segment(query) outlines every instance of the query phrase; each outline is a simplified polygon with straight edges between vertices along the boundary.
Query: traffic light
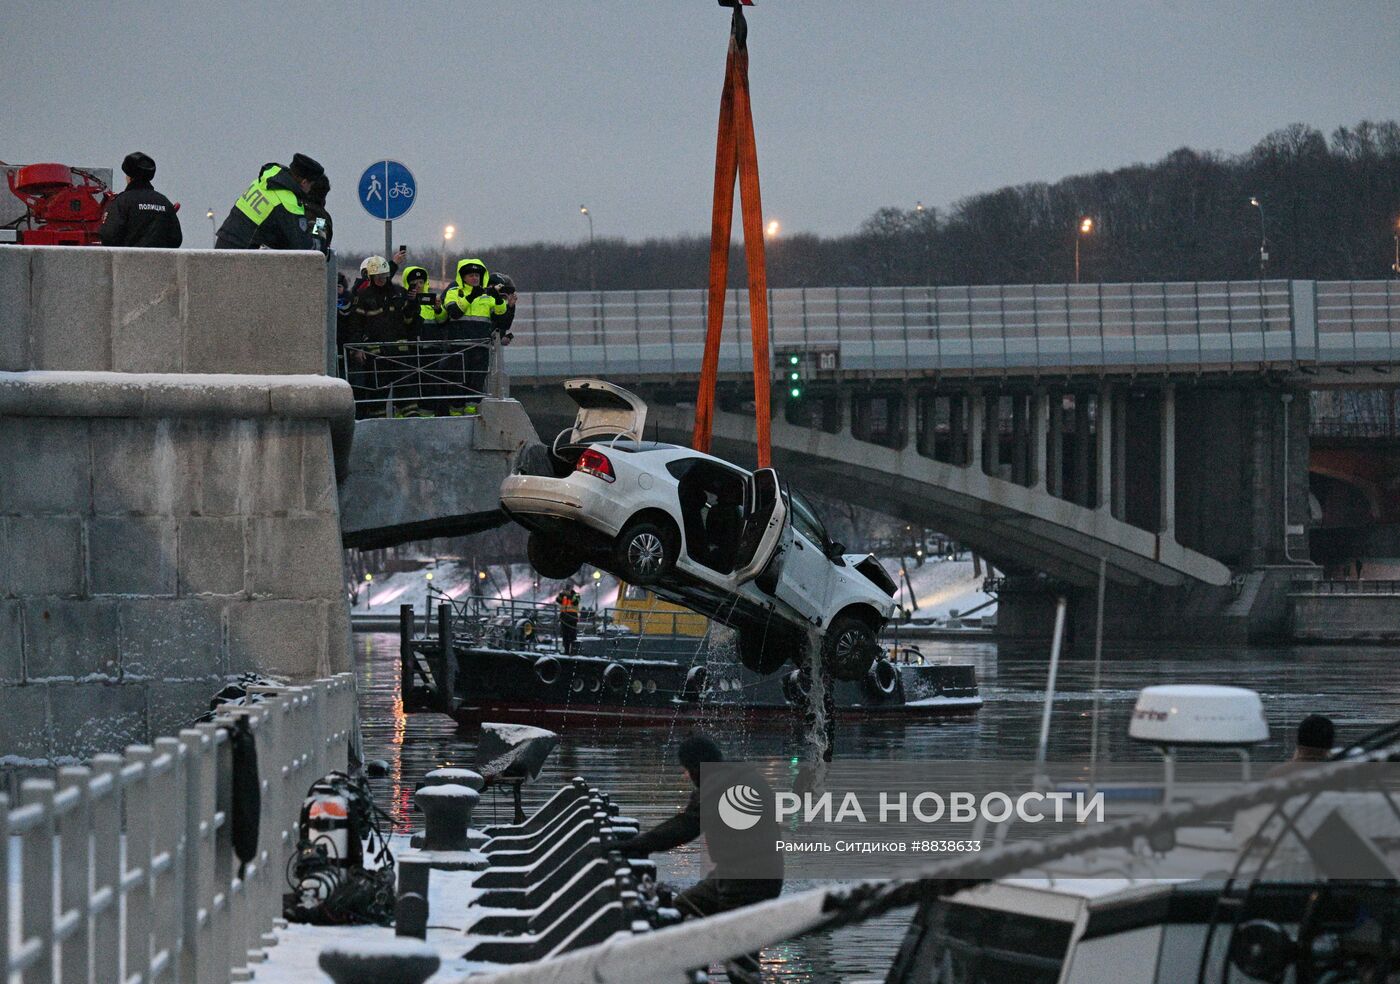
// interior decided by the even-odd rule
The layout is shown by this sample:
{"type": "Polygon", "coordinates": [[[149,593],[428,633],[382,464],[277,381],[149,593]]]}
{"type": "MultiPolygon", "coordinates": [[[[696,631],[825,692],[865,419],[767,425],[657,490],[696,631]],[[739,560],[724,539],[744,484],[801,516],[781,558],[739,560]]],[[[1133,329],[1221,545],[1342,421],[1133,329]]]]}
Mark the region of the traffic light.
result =
{"type": "Polygon", "coordinates": [[[803,394],[805,387],[802,369],[802,357],[796,353],[792,353],[787,356],[786,376],[786,385],[790,399],[799,399],[803,394]]]}

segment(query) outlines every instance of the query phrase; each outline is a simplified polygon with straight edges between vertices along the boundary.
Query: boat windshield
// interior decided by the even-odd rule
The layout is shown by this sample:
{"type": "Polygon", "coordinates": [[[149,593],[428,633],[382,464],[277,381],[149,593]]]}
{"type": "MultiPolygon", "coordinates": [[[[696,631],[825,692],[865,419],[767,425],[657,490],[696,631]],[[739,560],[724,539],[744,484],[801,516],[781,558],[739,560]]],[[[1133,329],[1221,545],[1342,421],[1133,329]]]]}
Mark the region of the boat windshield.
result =
{"type": "Polygon", "coordinates": [[[920,948],[933,972],[925,979],[935,984],[1054,984],[1059,981],[1074,924],[1029,915],[954,904],[944,910],[941,929],[935,923],[928,925],[920,948]]]}

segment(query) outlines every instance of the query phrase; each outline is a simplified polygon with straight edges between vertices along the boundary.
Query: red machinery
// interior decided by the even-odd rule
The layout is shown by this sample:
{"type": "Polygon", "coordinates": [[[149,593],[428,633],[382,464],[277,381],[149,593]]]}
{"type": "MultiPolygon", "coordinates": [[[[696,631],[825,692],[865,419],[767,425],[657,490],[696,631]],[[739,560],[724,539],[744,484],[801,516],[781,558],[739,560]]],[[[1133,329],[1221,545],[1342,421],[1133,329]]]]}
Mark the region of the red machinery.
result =
{"type": "Polygon", "coordinates": [[[44,163],[23,166],[7,171],[9,189],[27,207],[27,214],[15,223],[19,243],[26,245],[98,245],[104,207],[113,195],[106,184],[88,172],[60,164],[44,163]]]}

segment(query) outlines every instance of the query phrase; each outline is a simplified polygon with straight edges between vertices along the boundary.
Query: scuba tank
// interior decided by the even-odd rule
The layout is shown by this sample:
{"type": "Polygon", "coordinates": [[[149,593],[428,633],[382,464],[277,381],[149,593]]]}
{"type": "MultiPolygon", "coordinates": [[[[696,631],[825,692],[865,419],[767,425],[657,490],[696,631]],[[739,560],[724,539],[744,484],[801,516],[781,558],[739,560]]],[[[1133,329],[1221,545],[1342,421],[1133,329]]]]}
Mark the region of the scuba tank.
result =
{"type": "Polygon", "coordinates": [[[291,921],[318,925],[375,923],[385,925],[393,919],[395,878],[394,860],[378,821],[388,818],[375,806],[365,778],[333,771],[315,782],[308,791],[299,814],[297,848],[291,859],[287,880],[290,891],[283,895],[284,917],[291,921]]]}

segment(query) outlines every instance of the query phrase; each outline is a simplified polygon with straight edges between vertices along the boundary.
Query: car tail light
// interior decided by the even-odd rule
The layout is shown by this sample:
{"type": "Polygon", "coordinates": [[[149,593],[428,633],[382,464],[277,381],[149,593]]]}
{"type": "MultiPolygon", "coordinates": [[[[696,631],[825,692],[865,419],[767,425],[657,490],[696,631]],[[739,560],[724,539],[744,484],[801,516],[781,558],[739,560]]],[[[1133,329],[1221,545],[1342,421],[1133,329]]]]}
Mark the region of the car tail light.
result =
{"type": "Polygon", "coordinates": [[[603,454],[595,449],[589,448],[584,451],[577,461],[576,470],[593,476],[610,483],[615,482],[615,475],[610,460],[603,454]]]}

